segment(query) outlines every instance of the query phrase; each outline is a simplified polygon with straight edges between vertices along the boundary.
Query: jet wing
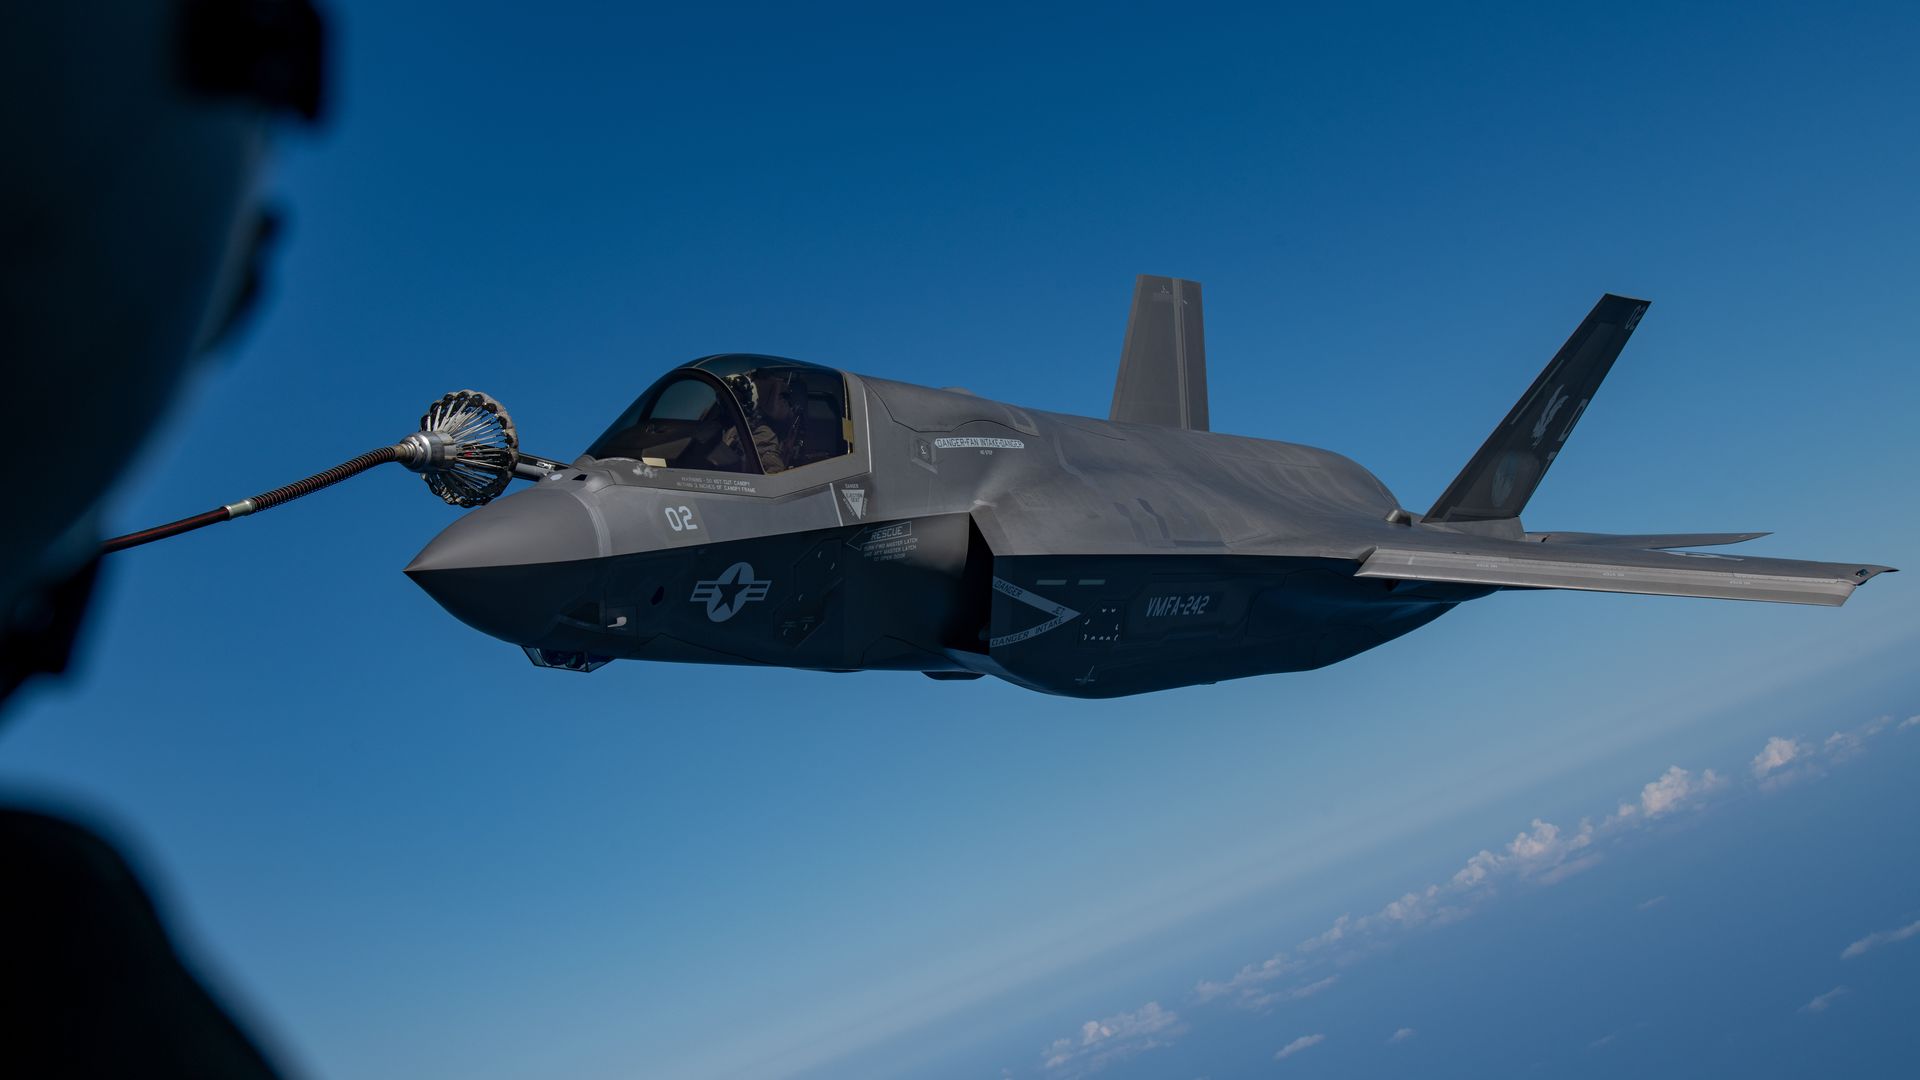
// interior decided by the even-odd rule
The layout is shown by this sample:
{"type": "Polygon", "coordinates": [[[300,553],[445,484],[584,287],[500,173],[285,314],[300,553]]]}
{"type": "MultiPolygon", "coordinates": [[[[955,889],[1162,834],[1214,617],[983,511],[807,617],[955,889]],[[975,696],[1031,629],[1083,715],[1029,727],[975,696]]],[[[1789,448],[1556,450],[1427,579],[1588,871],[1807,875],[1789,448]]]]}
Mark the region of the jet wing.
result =
{"type": "Polygon", "coordinates": [[[1356,576],[1414,581],[1700,597],[1837,606],[1843,604],[1858,584],[1894,568],[1879,566],[1563,544],[1544,550],[1539,543],[1478,540],[1447,547],[1379,547],[1366,556],[1356,576]]]}

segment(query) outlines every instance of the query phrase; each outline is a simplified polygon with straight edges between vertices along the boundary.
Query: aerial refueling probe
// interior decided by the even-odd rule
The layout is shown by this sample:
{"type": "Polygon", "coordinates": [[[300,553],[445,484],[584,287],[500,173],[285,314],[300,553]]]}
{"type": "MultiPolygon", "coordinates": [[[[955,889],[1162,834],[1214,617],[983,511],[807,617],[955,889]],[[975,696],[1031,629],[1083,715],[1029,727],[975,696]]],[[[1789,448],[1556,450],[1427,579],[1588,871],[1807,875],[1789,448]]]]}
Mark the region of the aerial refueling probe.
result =
{"type": "Polygon", "coordinates": [[[369,451],[330,469],[258,495],[173,522],[105,540],[102,553],[120,551],[266,510],[325,488],[385,463],[398,462],[419,474],[434,493],[450,505],[471,507],[483,505],[502,493],[514,478],[535,479],[564,467],[562,463],[519,452],[514,424],[503,406],[479,391],[463,390],[443,395],[422,417],[419,430],[394,445],[369,451]]]}

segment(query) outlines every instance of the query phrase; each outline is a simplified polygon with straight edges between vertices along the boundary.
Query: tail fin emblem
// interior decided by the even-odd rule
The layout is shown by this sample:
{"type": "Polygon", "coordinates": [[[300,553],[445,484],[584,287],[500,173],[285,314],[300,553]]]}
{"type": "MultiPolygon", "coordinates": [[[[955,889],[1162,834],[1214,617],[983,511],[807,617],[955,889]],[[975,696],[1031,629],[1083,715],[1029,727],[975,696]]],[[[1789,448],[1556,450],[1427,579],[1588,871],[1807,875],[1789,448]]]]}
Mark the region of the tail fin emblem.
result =
{"type": "Polygon", "coordinates": [[[1544,436],[1549,425],[1557,413],[1570,398],[1563,385],[1556,388],[1548,404],[1531,431],[1533,442],[1536,447],[1544,436]]]}

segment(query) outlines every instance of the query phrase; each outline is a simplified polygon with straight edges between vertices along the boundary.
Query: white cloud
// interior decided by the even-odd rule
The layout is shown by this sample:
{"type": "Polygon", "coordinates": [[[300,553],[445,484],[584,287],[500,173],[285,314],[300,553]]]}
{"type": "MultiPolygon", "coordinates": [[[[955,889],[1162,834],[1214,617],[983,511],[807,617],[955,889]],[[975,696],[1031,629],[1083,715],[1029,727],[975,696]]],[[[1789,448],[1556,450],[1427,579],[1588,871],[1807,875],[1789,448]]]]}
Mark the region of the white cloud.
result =
{"type": "MultiPolygon", "coordinates": [[[[1202,981],[1195,986],[1196,998],[1203,1003],[1224,995],[1235,994],[1244,1002],[1260,993],[1260,988],[1272,981],[1299,969],[1303,965],[1282,952],[1257,965],[1248,965],[1225,981],[1202,981]]],[[[1335,931],[1340,930],[1345,923],[1336,923],[1335,931]]]]}
{"type": "Polygon", "coordinates": [[[1323,1032],[1299,1037],[1293,1040],[1274,1054],[1275,1060],[1282,1060],[1314,1046],[1325,1040],[1323,1032]]]}
{"type": "Polygon", "coordinates": [[[1312,997],[1341,979],[1337,974],[1329,974],[1327,978],[1285,990],[1276,990],[1270,994],[1249,995],[1240,999],[1240,1004],[1249,1009],[1265,1009],[1283,1001],[1299,1001],[1304,997],[1312,997]]]}
{"type": "Polygon", "coordinates": [[[1499,854],[1485,850],[1478,852],[1442,886],[1430,886],[1423,892],[1409,893],[1383,910],[1382,915],[1406,922],[1418,907],[1436,899],[1444,893],[1464,892],[1489,881],[1497,874],[1510,873],[1531,877],[1548,884],[1563,877],[1568,869],[1582,869],[1587,864],[1583,859],[1568,863],[1568,856],[1592,844],[1598,831],[1590,820],[1583,819],[1576,831],[1569,833],[1552,823],[1535,817],[1528,830],[1517,833],[1499,854]]]}
{"type": "Polygon", "coordinates": [[[1501,858],[1486,850],[1482,850],[1468,860],[1464,867],[1453,875],[1450,884],[1456,888],[1465,888],[1480,883],[1501,866],[1501,858]]]}
{"type": "Polygon", "coordinates": [[[1338,981],[1339,975],[1333,975],[1314,982],[1293,988],[1288,995],[1291,999],[1297,1000],[1312,996],[1326,989],[1338,981]]]}
{"type": "Polygon", "coordinates": [[[1811,1013],[1823,1013],[1829,1008],[1834,1000],[1849,992],[1848,987],[1841,985],[1815,997],[1802,1007],[1800,1011],[1811,1013]]]}
{"type": "Polygon", "coordinates": [[[1090,1075],[1113,1063],[1146,1050],[1171,1045],[1172,1037],[1184,1033],[1188,1028],[1173,1011],[1163,1009],[1157,1002],[1148,1002],[1137,1010],[1083,1023],[1079,1036],[1056,1039],[1042,1051],[1044,1067],[1052,1076],[1067,1077],[1090,1075]]]}
{"type": "Polygon", "coordinates": [[[1920,934],[1920,920],[1902,927],[1873,933],[1850,944],[1840,956],[1844,959],[1851,959],[1882,946],[1906,940],[1920,934]]]}
{"type": "Polygon", "coordinates": [[[1277,990],[1264,989],[1267,984],[1302,968],[1304,964],[1281,953],[1260,964],[1244,967],[1231,978],[1224,981],[1202,981],[1195,986],[1195,997],[1201,1004],[1231,994],[1238,1006],[1262,1011],[1280,1002],[1304,999],[1320,992],[1338,981],[1339,975],[1330,975],[1313,982],[1277,990]]]}
{"type": "Polygon", "coordinates": [[[1562,862],[1555,866],[1537,875],[1535,879],[1540,885],[1552,885],[1591,868],[1601,862],[1601,856],[1595,854],[1562,862]]]}
{"type": "Polygon", "coordinates": [[[1265,1009],[1279,1002],[1300,1000],[1315,995],[1331,986],[1338,981],[1340,975],[1334,974],[1314,982],[1279,991],[1243,997],[1241,1004],[1251,1009],[1265,1009]]]}
{"type": "MultiPolygon", "coordinates": [[[[1764,791],[1776,791],[1787,785],[1824,776],[1828,766],[1849,760],[1865,750],[1869,739],[1877,737],[1892,724],[1893,717],[1884,714],[1851,729],[1834,731],[1818,744],[1819,754],[1815,754],[1816,745],[1793,738],[1773,736],[1752,760],[1752,773],[1764,791]]],[[[1920,721],[1920,717],[1911,717],[1898,726],[1903,728],[1920,721]]]]}
{"type": "Polygon", "coordinates": [[[1349,915],[1343,914],[1337,918],[1329,929],[1301,943],[1300,948],[1301,952],[1311,952],[1339,943],[1346,935],[1350,927],[1351,919],[1349,915]]]}
{"type": "MultiPolygon", "coordinates": [[[[1694,809],[1730,781],[1711,767],[1695,771],[1673,764],[1597,822],[1585,818],[1572,830],[1538,817],[1504,843],[1474,853],[1450,875],[1403,893],[1368,915],[1341,914],[1326,929],[1303,940],[1291,953],[1281,952],[1260,963],[1245,966],[1228,979],[1196,983],[1193,996],[1201,1004],[1226,996],[1242,1007],[1257,1009],[1310,996],[1330,987],[1351,964],[1407,931],[1447,924],[1470,916],[1508,885],[1549,886],[1599,862],[1642,824],[1694,809]],[[1283,990],[1272,985],[1283,978],[1293,985],[1283,990]]],[[[1772,736],[1751,763],[1752,774],[1762,789],[1825,773],[1828,764],[1842,761],[1893,722],[1885,716],[1824,740],[1828,756],[1815,755],[1813,746],[1794,738],[1772,736]]],[[[1920,921],[1873,934],[1848,946],[1841,956],[1852,959],[1871,949],[1920,936],[1920,921]]],[[[1102,1037],[1101,1027],[1118,1027],[1112,1020],[1088,1025],[1079,1043],[1061,1039],[1048,1049],[1049,1068],[1061,1053],[1081,1054],[1102,1037]]],[[[1808,1013],[1822,1013],[1850,990],[1840,985],[1801,1006],[1808,1013]]],[[[1281,1060],[1321,1042],[1323,1034],[1298,1037],[1274,1055],[1281,1060]]],[[[1415,1037],[1414,1028],[1399,1028],[1386,1041],[1396,1044],[1415,1037]]],[[[1637,910],[1645,911],[1666,903],[1669,897],[1658,895],[1639,902],[1637,910]]],[[[1897,728],[1920,727],[1920,714],[1900,723],[1897,728]]],[[[1605,1035],[1593,1045],[1606,1046],[1613,1038],[1605,1035]]]]}
{"type": "Polygon", "coordinates": [[[1896,731],[1909,729],[1913,727],[1920,726],[1920,715],[1913,715],[1900,722],[1896,727],[1896,731]]]}
{"type": "MultiPolygon", "coordinates": [[[[1728,786],[1726,777],[1712,769],[1691,770],[1675,765],[1664,771],[1596,824],[1591,819],[1570,830],[1538,817],[1504,843],[1472,854],[1455,872],[1437,882],[1406,891],[1370,915],[1341,915],[1324,930],[1304,940],[1291,954],[1284,952],[1243,968],[1227,980],[1198,982],[1194,996],[1202,1003],[1229,996],[1239,1005],[1257,1008],[1310,996],[1331,987],[1341,976],[1337,972],[1281,990],[1271,987],[1281,979],[1308,978],[1348,964],[1402,931],[1443,924],[1470,915],[1505,883],[1551,884],[1599,860],[1609,845],[1631,834],[1641,819],[1663,818],[1698,806],[1707,794],[1728,786]]],[[[1166,1042],[1187,1028],[1151,1002],[1139,1011],[1084,1025],[1080,1038],[1057,1040],[1045,1053],[1050,1078],[1090,1073],[1119,1058],[1166,1042]]],[[[1796,739],[1775,736],[1752,761],[1752,773],[1762,787],[1825,771],[1813,747],[1796,739]]],[[[1829,761],[1842,761],[1891,724],[1890,717],[1832,735],[1821,744],[1829,761]]],[[[1881,946],[1920,936],[1920,921],[1872,934],[1848,946],[1841,956],[1850,959],[1881,946]]],[[[1837,986],[1800,1006],[1808,1014],[1824,1013],[1851,990],[1837,986]]],[[[1273,1055],[1281,1061],[1325,1041],[1322,1033],[1296,1038],[1273,1055]]],[[[1393,1045],[1415,1038],[1414,1028],[1397,1028],[1386,1041],[1393,1045]]],[[[1636,905],[1642,912],[1668,902],[1659,894],[1636,905]]],[[[1591,1050],[1613,1045],[1616,1034],[1593,1040],[1591,1050]]],[[[1896,728],[1920,727],[1918,714],[1896,728]]]]}
{"type": "Polygon", "coordinates": [[[1696,780],[1691,771],[1675,765],[1658,778],[1642,787],[1638,811],[1647,818],[1657,817],[1677,809],[1690,799],[1697,798],[1724,785],[1723,779],[1711,769],[1704,770],[1696,780]]]}
{"type": "Polygon", "coordinates": [[[1375,918],[1391,923],[1413,925],[1424,921],[1433,914],[1434,906],[1433,902],[1439,895],[1439,885],[1429,885],[1424,890],[1408,892],[1384,906],[1375,918]]]}
{"type": "Polygon", "coordinates": [[[1788,764],[1807,751],[1805,745],[1795,740],[1775,736],[1769,739],[1761,751],[1752,761],[1752,773],[1757,778],[1763,778],[1788,764]]]}
{"type": "Polygon", "coordinates": [[[1601,855],[1594,849],[1602,837],[1630,825],[1628,818],[1665,816],[1697,802],[1706,794],[1725,785],[1725,779],[1709,768],[1698,773],[1674,765],[1642,789],[1638,804],[1625,804],[1621,814],[1609,817],[1598,825],[1586,818],[1572,831],[1537,817],[1496,851],[1484,849],[1469,857],[1461,868],[1442,881],[1405,892],[1371,914],[1356,917],[1343,913],[1329,928],[1302,941],[1293,955],[1282,952],[1257,965],[1248,965],[1227,980],[1199,982],[1194,991],[1200,1004],[1228,995],[1243,1007],[1260,1009],[1322,989],[1327,980],[1286,991],[1268,991],[1265,986],[1276,979],[1313,968],[1350,962],[1353,951],[1378,942],[1386,935],[1419,927],[1444,925],[1465,918],[1504,882],[1515,881],[1549,887],[1600,862],[1601,855]]]}
{"type": "Polygon", "coordinates": [[[1507,848],[1508,853],[1515,858],[1524,859],[1538,858],[1552,850],[1558,838],[1559,828],[1536,817],[1532,822],[1531,832],[1523,832],[1517,835],[1507,848]]]}

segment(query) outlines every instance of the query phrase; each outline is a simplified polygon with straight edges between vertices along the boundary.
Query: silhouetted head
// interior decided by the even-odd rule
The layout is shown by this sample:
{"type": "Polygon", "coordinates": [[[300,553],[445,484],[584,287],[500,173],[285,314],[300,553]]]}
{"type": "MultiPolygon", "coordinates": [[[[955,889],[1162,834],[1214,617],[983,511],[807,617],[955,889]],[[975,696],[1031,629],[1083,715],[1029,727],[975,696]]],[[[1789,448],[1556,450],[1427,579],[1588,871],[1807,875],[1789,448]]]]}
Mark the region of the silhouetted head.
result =
{"type": "Polygon", "coordinates": [[[112,5],[10,4],[0,14],[0,95],[9,103],[8,164],[0,173],[0,398],[7,402],[9,443],[46,454],[46,463],[16,470],[9,484],[8,525],[0,534],[0,697],[36,670],[61,670],[88,593],[99,539],[96,507],[159,422],[197,360],[224,341],[259,293],[264,249],[276,230],[258,195],[272,124],[282,116],[316,118],[320,107],[321,22],[306,0],[260,6],[146,0],[112,5]]]}

